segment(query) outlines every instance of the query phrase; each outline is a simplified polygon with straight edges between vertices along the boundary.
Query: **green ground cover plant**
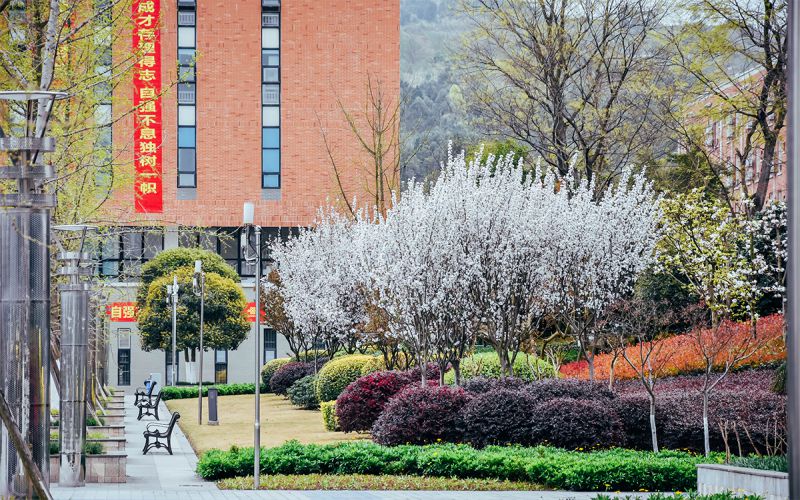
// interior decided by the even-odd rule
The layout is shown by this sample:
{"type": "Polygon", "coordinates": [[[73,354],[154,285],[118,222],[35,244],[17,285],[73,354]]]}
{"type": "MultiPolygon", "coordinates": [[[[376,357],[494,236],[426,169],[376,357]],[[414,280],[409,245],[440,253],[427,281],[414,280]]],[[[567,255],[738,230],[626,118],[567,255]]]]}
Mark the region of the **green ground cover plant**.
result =
{"type": "Polygon", "coordinates": [[[749,468],[782,472],[788,472],[788,464],[787,457],[782,455],[777,456],[753,456],[741,457],[733,456],[730,460],[730,465],[749,468]]]}
{"type": "MultiPolygon", "coordinates": [[[[549,488],[588,491],[684,491],[696,486],[696,464],[701,463],[723,463],[723,454],[713,454],[708,458],[684,452],[668,451],[657,453],[619,449],[590,452],[577,452],[542,446],[535,447],[491,446],[479,450],[466,445],[443,444],[422,446],[406,445],[387,447],[368,442],[358,442],[329,445],[303,445],[291,440],[280,447],[261,450],[261,472],[265,474],[329,474],[408,475],[436,477],[508,480],[536,483],[549,488]]],[[[205,453],[198,462],[197,473],[206,480],[216,480],[245,476],[252,472],[253,449],[232,447],[229,451],[211,450],[205,453]]]]}
{"type": "MultiPolygon", "coordinates": [[[[197,398],[198,394],[198,385],[191,386],[170,386],[161,388],[162,400],[197,398]]],[[[254,394],[255,390],[255,385],[251,383],[239,383],[237,384],[219,384],[211,386],[217,388],[219,396],[223,396],[245,394],[254,394]]],[[[203,395],[207,396],[209,386],[203,385],[203,395]]],[[[262,393],[267,393],[266,388],[262,383],[261,390],[262,393]]]]}
{"type": "MultiPolygon", "coordinates": [[[[358,474],[338,475],[309,474],[305,475],[263,475],[260,480],[260,489],[269,490],[390,490],[396,491],[407,490],[457,491],[527,491],[540,490],[541,486],[533,483],[495,480],[491,479],[458,479],[438,477],[427,477],[408,475],[382,476],[358,474]]],[[[221,489],[248,490],[253,489],[253,480],[251,476],[225,479],[217,483],[221,489]]]]}

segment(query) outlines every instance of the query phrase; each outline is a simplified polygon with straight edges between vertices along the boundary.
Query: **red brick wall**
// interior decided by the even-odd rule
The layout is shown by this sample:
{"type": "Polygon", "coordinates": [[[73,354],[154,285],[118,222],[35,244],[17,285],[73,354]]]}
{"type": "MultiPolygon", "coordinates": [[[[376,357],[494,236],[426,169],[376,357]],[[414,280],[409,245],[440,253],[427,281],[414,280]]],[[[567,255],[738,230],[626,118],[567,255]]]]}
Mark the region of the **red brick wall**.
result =
{"type": "MultiPolygon", "coordinates": [[[[320,130],[320,122],[326,130],[350,197],[357,193],[363,199],[365,156],[352,135],[336,102],[339,98],[350,111],[364,111],[368,75],[380,84],[393,103],[399,98],[399,0],[284,0],[281,15],[281,60],[282,184],[280,200],[261,201],[261,57],[260,1],[238,2],[212,0],[197,2],[197,188],[195,200],[177,200],[176,171],[177,102],[174,87],[163,99],[164,213],[145,216],[133,214],[133,187],[129,183],[115,193],[113,217],[118,221],[144,220],[192,226],[240,226],[243,201],[256,201],[256,222],[266,226],[309,225],[320,205],[339,196],[320,130]]],[[[162,52],[163,84],[166,89],[177,75],[176,0],[162,0],[162,52]]],[[[131,162],[132,117],[118,121],[114,128],[114,144],[119,155],[118,170],[130,176],[131,162]]],[[[115,116],[124,111],[131,89],[121,85],[115,97],[115,116]]],[[[121,40],[122,47],[130,47],[130,40],[121,40]]]]}

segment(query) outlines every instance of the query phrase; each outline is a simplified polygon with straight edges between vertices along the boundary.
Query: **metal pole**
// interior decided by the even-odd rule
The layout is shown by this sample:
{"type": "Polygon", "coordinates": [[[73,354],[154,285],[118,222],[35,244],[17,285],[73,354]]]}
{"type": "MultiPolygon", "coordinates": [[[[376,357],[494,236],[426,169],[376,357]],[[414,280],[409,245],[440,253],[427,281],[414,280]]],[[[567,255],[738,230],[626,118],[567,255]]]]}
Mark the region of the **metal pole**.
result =
{"type": "Polygon", "coordinates": [[[260,391],[262,356],[263,347],[261,342],[260,321],[260,289],[261,267],[261,246],[260,241],[261,229],[258,225],[254,226],[256,254],[256,264],[254,289],[255,297],[255,339],[256,343],[255,354],[255,409],[254,432],[254,489],[258,490],[260,481],[260,391]]]}
{"type": "Polygon", "coordinates": [[[800,277],[796,263],[799,257],[800,241],[800,185],[798,178],[800,174],[800,136],[798,132],[797,121],[800,117],[800,75],[798,75],[797,58],[800,47],[800,10],[791,0],[788,4],[788,36],[789,46],[787,59],[789,76],[787,93],[788,120],[787,142],[788,150],[788,220],[787,299],[787,380],[788,452],[790,488],[789,498],[800,498],[800,324],[798,324],[798,299],[800,299],[800,277]]]}
{"type": "Polygon", "coordinates": [[[173,276],[173,283],[171,291],[172,313],[172,327],[171,350],[172,354],[171,359],[172,363],[171,365],[172,381],[171,385],[176,386],[177,384],[177,352],[176,348],[177,342],[176,343],[177,331],[177,311],[178,287],[177,276],[173,276]]]}
{"type": "Polygon", "coordinates": [[[202,413],[203,397],[202,393],[203,381],[203,360],[204,348],[203,344],[204,338],[204,300],[205,274],[202,270],[202,261],[198,259],[195,263],[195,280],[193,284],[193,291],[197,293],[199,287],[200,303],[199,348],[199,375],[198,398],[198,425],[202,425],[202,413]]]}
{"type": "Polygon", "coordinates": [[[86,226],[59,226],[54,229],[70,231],[81,231],[81,242],[77,251],[62,251],[57,257],[64,262],[58,273],[67,278],[67,283],[59,286],[61,298],[61,343],[62,349],[61,366],[63,375],[60,396],[60,466],[59,483],[63,486],[79,487],[85,485],[85,458],[86,420],[89,341],[89,318],[91,283],[89,282],[93,269],[84,265],[89,259],[89,255],[83,251],[86,234],[90,228],[86,226]]]}

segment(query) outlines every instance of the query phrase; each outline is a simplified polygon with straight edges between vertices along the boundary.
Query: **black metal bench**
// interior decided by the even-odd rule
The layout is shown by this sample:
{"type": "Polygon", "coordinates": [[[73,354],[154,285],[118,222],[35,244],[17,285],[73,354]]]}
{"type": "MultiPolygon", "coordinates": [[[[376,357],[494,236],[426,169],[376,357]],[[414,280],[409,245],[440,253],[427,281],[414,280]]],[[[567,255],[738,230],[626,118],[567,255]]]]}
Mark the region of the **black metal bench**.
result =
{"type": "Polygon", "coordinates": [[[153,448],[166,448],[169,454],[173,454],[171,446],[171,437],[176,421],[181,417],[177,411],[172,414],[169,424],[153,423],[149,423],[143,433],[145,440],[145,444],[143,450],[143,455],[153,448]],[[154,441],[150,442],[151,437],[154,441]]]}
{"type": "Polygon", "coordinates": [[[145,398],[147,398],[149,401],[152,397],[154,389],[157,384],[156,381],[149,380],[145,382],[145,386],[137,388],[134,394],[135,398],[134,405],[137,406],[139,402],[145,398]],[[149,387],[146,387],[148,382],[150,382],[149,387]]]}
{"type": "Polygon", "coordinates": [[[160,390],[155,399],[141,399],[137,405],[139,409],[139,414],[136,420],[141,420],[143,416],[154,416],[156,420],[160,420],[158,413],[158,408],[161,398],[162,393],[160,390]]]}

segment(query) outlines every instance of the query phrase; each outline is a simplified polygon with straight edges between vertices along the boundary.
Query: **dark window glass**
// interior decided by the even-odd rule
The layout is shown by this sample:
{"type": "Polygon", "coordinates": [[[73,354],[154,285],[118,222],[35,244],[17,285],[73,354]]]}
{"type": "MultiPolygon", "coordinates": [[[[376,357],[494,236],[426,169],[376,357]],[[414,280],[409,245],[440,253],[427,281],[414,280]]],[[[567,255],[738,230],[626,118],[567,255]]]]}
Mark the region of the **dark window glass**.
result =
{"type": "Polygon", "coordinates": [[[179,234],[178,241],[179,247],[193,248],[199,246],[199,237],[198,233],[191,231],[181,231],[179,234]]]}
{"type": "Polygon", "coordinates": [[[163,234],[159,232],[151,232],[149,231],[144,233],[144,245],[143,254],[144,258],[148,260],[154,258],[159,252],[163,250],[163,234]]]}
{"type": "Polygon", "coordinates": [[[178,170],[183,173],[194,173],[196,170],[196,150],[193,148],[180,148],[178,152],[178,170]]]}
{"type": "Polygon", "coordinates": [[[131,353],[130,349],[118,349],[118,358],[117,362],[118,366],[118,380],[117,385],[124,386],[130,386],[130,371],[131,359],[130,355],[131,353]]]}
{"type": "Polygon", "coordinates": [[[123,257],[126,259],[141,259],[143,254],[143,250],[142,246],[143,234],[137,231],[138,232],[127,232],[122,234],[123,257]]]}

